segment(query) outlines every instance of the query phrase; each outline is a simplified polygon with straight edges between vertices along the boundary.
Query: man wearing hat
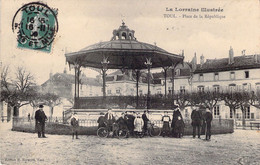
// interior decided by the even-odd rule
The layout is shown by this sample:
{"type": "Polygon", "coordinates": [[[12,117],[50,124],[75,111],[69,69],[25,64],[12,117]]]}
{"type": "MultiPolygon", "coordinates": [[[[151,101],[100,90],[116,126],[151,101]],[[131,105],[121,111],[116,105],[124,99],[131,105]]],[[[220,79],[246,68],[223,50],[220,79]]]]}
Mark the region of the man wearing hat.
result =
{"type": "Polygon", "coordinates": [[[79,120],[78,117],[76,113],[74,113],[71,117],[71,125],[72,135],[72,139],[74,139],[74,135],[76,135],[76,139],[80,139],[78,137],[79,124],[79,120]]]}
{"type": "Polygon", "coordinates": [[[43,109],[44,106],[43,105],[39,105],[39,109],[36,111],[35,116],[36,127],[35,128],[38,133],[38,138],[46,138],[45,133],[44,135],[45,129],[45,122],[47,119],[47,117],[44,112],[43,109]]]}

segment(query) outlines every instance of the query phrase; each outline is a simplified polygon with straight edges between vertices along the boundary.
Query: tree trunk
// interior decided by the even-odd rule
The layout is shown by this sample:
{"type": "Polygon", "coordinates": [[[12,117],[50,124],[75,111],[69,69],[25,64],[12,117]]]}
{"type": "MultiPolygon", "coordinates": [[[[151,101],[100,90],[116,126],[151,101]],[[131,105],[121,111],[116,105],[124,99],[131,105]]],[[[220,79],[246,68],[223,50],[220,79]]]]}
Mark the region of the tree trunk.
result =
{"type": "Polygon", "coordinates": [[[34,119],[35,113],[37,109],[37,107],[33,107],[33,111],[31,117],[31,119],[34,119]]]}
{"type": "Polygon", "coordinates": [[[229,109],[231,110],[233,114],[234,128],[236,128],[236,109],[232,108],[234,109],[229,109]]]}
{"type": "Polygon", "coordinates": [[[242,115],[242,125],[244,130],[246,125],[244,124],[246,124],[245,121],[245,112],[244,107],[241,107],[242,115]]]}
{"type": "Polygon", "coordinates": [[[13,108],[13,116],[15,117],[19,117],[19,107],[15,106],[13,108]]]}

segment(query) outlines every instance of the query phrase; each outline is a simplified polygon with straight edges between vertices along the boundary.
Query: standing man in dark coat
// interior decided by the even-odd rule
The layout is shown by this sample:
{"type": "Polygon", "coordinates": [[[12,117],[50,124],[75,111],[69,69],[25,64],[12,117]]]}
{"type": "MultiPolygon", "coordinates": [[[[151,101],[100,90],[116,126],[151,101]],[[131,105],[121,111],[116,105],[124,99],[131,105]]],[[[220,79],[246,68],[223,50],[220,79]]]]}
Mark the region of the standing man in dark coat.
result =
{"type": "Polygon", "coordinates": [[[172,123],[171,122],[172,133],[173,137],[177,137],[176,131],[175,128],[175,124],[178,119],[179,115],[183,121],[183,119],[182,115],[179,108],[180,107],[176,107],[173,112],[172,123]]]}
{"type": "Polygon", "coordinates": [[[36,130],[38,133],[38,138],[43,137],[41,138],[46,138],[45,133],[45,122],[47,119],[47,117],[44,112],[43,109],[44,106],[43,105],[39,105],[39,109],[35,112],[35,118],[36,126],[36,130]]]}
{"type": "Polygon", "coordinates": [[[144,124],[143,129],[144,127],[144,133],[147,133],[147,125],[149,120],[147,116],[147,112],[146,109],[142,115],[142,117],[144,124]]]}
{"type": "Polygon", "coordinates": [[[191,114],[192,123],[191,124],[193,128],[193,138],[197,137],[196,136],[196,129],[197,127],[198,137],[199,139],[200,137],[200,130],[202,118],[202,115],[200,111],[194,107],[192,107],[192,111],[193,110],[191,114]]]}
{"type": "Polygon", "coordinates": [[[211,136],[211,122],[213,117],[211,112],[208,107],[206,110],[206,113],[204,115],[204,119],[206,126],[206,140],[210,140],[211,136]]]}

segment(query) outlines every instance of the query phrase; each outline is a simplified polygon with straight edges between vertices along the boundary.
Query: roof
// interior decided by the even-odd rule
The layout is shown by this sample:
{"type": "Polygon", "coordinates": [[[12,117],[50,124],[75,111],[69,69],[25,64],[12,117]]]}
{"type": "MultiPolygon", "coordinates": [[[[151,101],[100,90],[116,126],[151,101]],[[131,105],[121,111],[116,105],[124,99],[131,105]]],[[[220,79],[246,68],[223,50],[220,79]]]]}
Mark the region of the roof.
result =
{"type": "MultiPolygon", "coordinates": [[[[57,73],[55,74],[50,78],[52,79],[49,79],[44,83],[41,85],[43,86],[49,82],[51,81],[53,82],[57,82],[67,84],[74,84],[75,82],[75,76],[71,74],[61,73],[57,73]]],[[[85,85],[96,86],[102,86],[102,85],[96,78],[92,78],[83,76],[81,78],[81,83],[85,85]]]]}
{"type": "Polygon", "coordinates": [[[198,64],[196,70],[195,69],[194,73],[203,73],[212,72],[227,71],[234,70],[249,69],[260,68],[260,55],[245,55],[241,56],[238,56],[234,57],[234,62],[231,64],[229,64],[229,58],[213,59],[207,59],[205,63],[202,65],[198,64]]]}
{"type": "Polygon", "coordinates": [[[90,45],[84,48],[77,52],[67,53],[65,54],[67,62],[72,65],[76,63],[81,66],[86,67],[103,68],[103,64],[105,63],[108,69],[146,69],[147,67],[146,63],[148,59],[152,59],[149,63],[151,68],[156,68],[164,66],[172,66],[172,65],[183,61],[184,57],[183,55],[179,55],[168,52],[158,46],[138,41],[136,39],[134,36],[134,30],[130,30],[124,23],[118,29],[113,31],[113,36],[111,40],[90,45]]]}

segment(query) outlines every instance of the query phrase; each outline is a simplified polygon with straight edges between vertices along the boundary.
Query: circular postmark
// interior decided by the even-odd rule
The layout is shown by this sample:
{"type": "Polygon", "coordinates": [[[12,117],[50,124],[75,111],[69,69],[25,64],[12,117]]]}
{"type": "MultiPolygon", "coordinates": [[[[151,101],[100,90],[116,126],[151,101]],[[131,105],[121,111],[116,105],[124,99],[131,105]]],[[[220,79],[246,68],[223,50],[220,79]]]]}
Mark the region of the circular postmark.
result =
{"type": "Polygon", "coordinates": [[[58,30],[57,10],[52,9],[48,6],[45,4],[38,2],[33,2],[24,5],[20,8],[18,9],[13,18],[12,23],[12,28],[13,32],[17,34],[18,47],[33,49],[37,50],[50,51],[51,47],[51,43],[52,43],[58,30]]]}

